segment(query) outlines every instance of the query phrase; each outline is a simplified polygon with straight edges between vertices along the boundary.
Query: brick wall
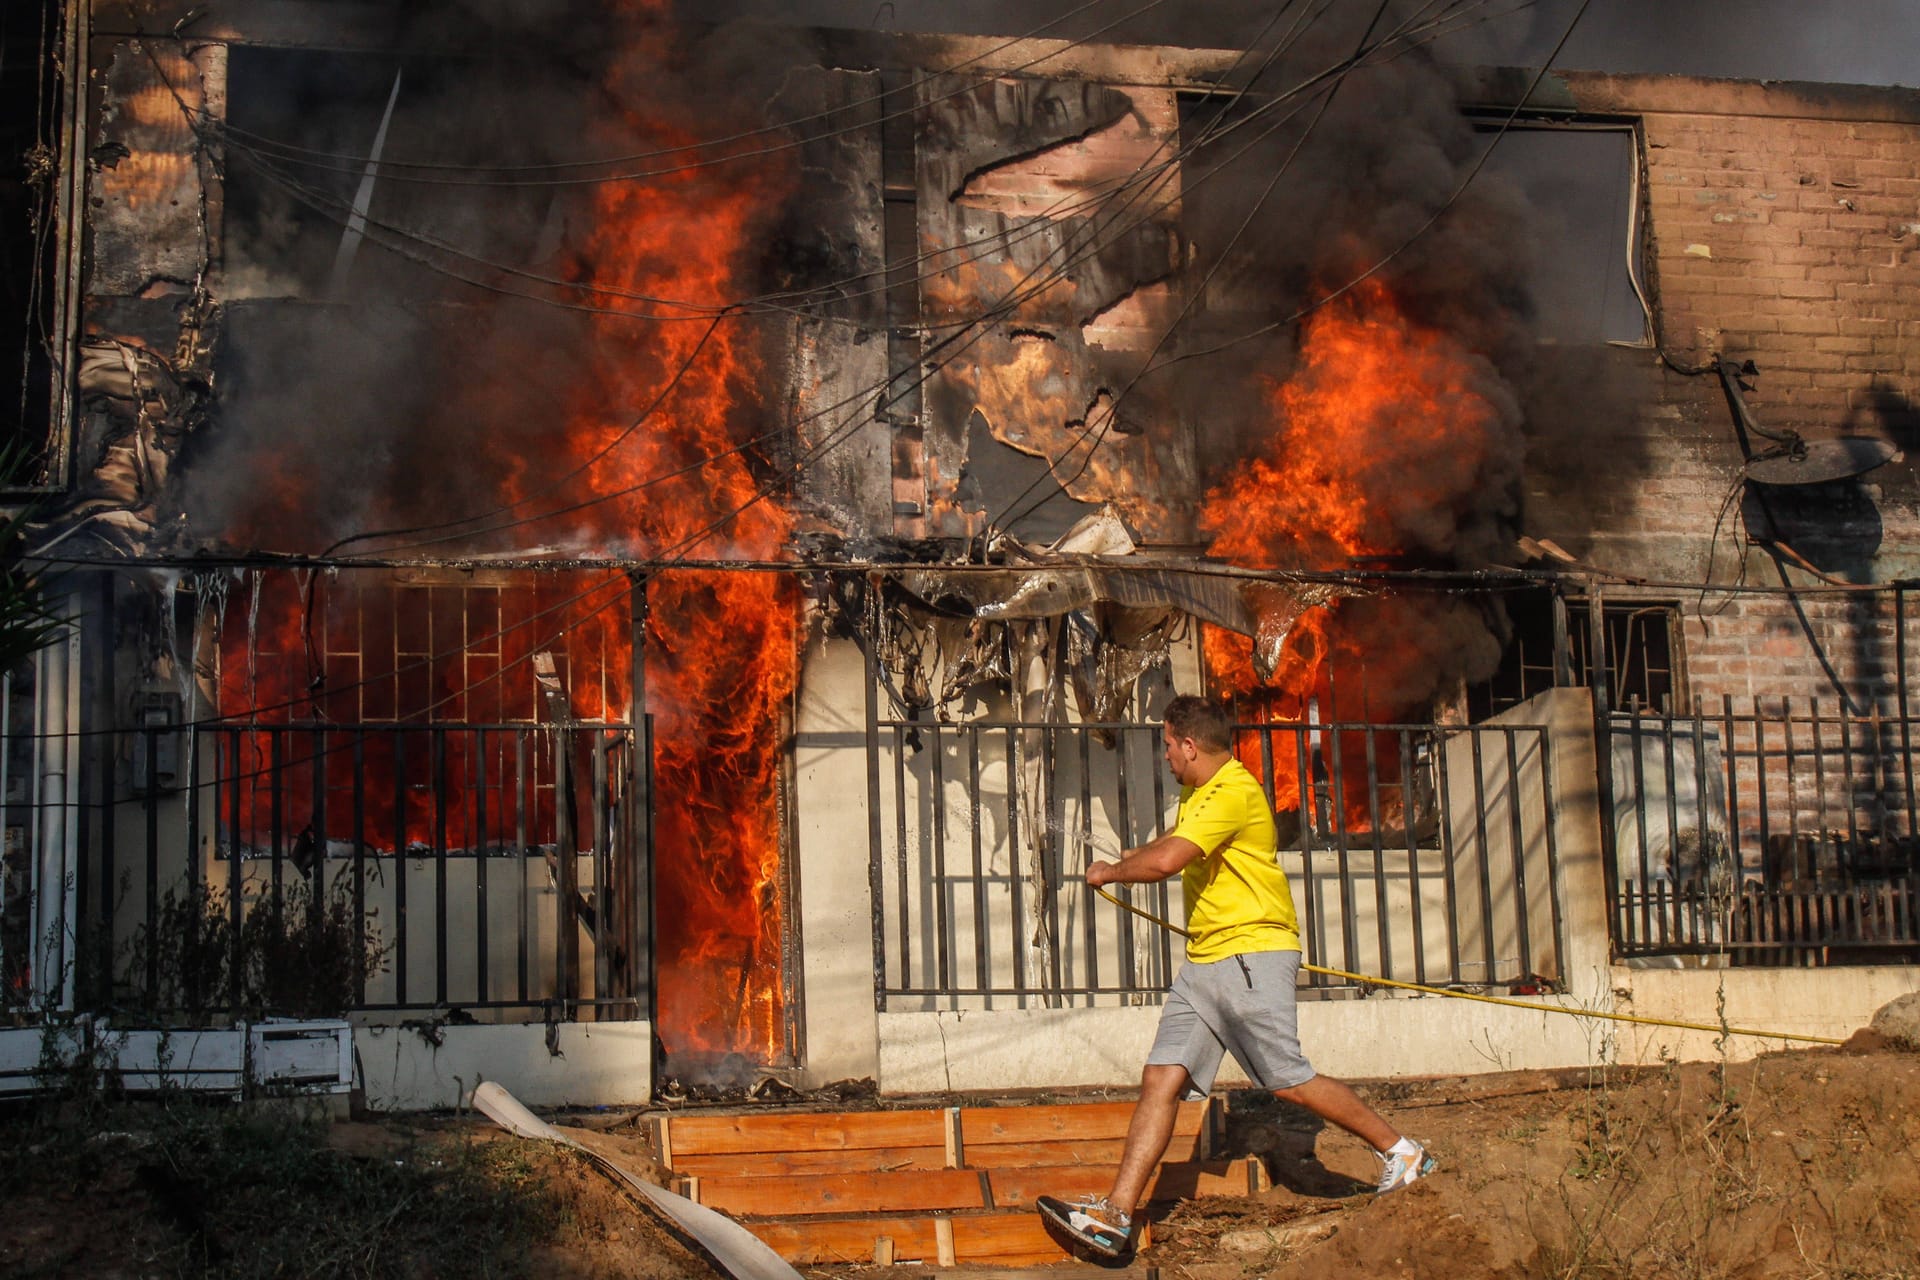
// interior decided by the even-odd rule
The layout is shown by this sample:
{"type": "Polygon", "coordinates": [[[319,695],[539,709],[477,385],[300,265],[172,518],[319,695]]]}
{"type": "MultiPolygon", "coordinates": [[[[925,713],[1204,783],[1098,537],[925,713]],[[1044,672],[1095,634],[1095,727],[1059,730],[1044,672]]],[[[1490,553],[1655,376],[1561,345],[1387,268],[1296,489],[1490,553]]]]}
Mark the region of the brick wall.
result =
{"type": "MultiPolygon", "coordinates": [[[[1667,352],[1679,363],[1701,363],[1716,354],[1755,361],[1761,372],[1746,400],[1760,425],[1808,437],[1856,434],[1885,438],[1909,455],[1851,481],[1768,491],[1764,511],[1742,484],[1744,458],[1717,378],[1681,376],[1641,351],[1608,351],[1601,371],[1612,403],[1593,402],[1580,440],[1566,430],[1544,435],[1529,460],[1528,532],[1555,538],[1601,568],[1663,584],[1624,594],[1683,601],[1682,647],[1689,691],[1717,712],[1724,695],[1777,712],[1784,697],[1802,715],[1819,699],[1824,713],[1837,716],[1843,687],[1858,711],[1897,715],[1894,594],[1846,594],[1798,566],[1786,570],[1800,597],[1784,592],[1773,559],[1750,542],[1749,531],[1774,518],[1781,537],[1834,579],[1886,583],[1920,571],[1920,166],[1920,93],[1638,77],[1569,76],[1567,85],[1582,109],[1638,119],[1644,136],[1645,268],[1667,352]],[[1770,593],[1733,594],[1701,587],[1736,583],[1770,593]]],[[[1920,594],[1906,600],[1908,666],[1920,682],[1920,594]]]]}
{"type": "Polygon", "coordinates": [[[1702,360],[1714,351],[1753,359],[1764,371],[1753,405],[1764,422],[1806,431],[1874,429],[1888,394],[1909,401],[1920,389],[1920,203],[1920,123],[1658,112],[1643,116],[1651,259],[1669,349],[1702,360]]]}
{"type": "MultiPolygon", "coordinates": [[[[1720,710],[1722,696],[1731,696],[1742,710],[1758,699],[1768,709],[1778,708],[1782,697],[1807,710],[1816,698],[1837,715],[1840,695],[1811,646],[1810,634],[1857,710],[1893,714],[1897,661],[1896,593],[1802,595],[1799,612],[1778,593],[1684,600],[1681,629],[1688,688],[1711,712],[1720,710]]],[[[1920,595],[1905,598],[1907,663],[1910,679],[1920,679],[1920,595]]]]}

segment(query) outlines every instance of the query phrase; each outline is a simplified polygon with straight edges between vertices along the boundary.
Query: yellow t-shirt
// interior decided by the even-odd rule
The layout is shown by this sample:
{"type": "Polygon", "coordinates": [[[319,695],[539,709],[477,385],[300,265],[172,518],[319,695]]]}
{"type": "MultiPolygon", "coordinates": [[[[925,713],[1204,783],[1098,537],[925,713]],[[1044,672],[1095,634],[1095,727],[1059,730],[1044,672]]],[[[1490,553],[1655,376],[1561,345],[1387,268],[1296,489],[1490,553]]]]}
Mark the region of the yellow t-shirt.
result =
{"type": "Polygon", "coordinates": [[[1182,870],[1189,960],[1210,963],[1241,952],[1301,950],[1296,912],[1288,879],[1278,863],[1276,829],[1270,805],[1259,783],[1238,759],[1230,759],[1203,785],[1182,790],[1173,834],[1193,842],[1204,852],[1182,870]]]}

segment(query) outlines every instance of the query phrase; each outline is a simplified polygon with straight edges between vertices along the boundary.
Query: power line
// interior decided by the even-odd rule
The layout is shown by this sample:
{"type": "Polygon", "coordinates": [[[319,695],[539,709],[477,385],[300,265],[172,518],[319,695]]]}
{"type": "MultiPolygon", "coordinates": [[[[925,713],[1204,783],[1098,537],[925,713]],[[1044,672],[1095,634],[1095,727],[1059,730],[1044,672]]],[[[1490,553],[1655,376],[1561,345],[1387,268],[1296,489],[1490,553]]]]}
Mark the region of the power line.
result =
{"type": "MultiPolygon", "coordinates": [[[[989,308],[980,315],[967,322],[967,328],[979,324],[990,318],[1007,315],[1010,309],[1035,294],[1041,289],[1050,286],[1053,281],[1063,277],[1068,266],[1076,259],[1081,259],[1099,249],[1099,233],[1105,228],[1096,228],[1095,232],[1089,237],[1087,245],[1078,253],[1069,255],[1068,262],[1037,283],[1030,284],[1025,290],[1011,293],[998,304],[989,308]]],[[[472,529],[460,534],[430,541],[435,542],[448,541],[486,534],[504,529],[554,518],[559,515],[567,514],[613,498],[634,492],[673,475],[684,474],[694,467],[687,467],[663,477],[655,477],[638,485],[630,486],[614,493],[603,495],[548,512],[484,529],[472,529]]],[[[670,392],[684,374],[691,361],[691,358],[676,369],[675,373],[667,388],[655,401],[653,405],[610,443],[585,463],[575,468],[557,481],[543,487],[538,492],[549,492],[558,488],[585,471],[606,455],[652,414],[666,393],[670,392]]],[[[505,507],[433,526],[415,526],[408,529],[399,529],[359,535],[345,541],[352,541],[364,537],[401,535],[413,532],[458,528],[485,520],[491,515],[500,514],[515,507],[522,505],[536,495],[526,495],[505,507]]],[[[818,457],[844,437],[839,433],[830,433],[820,447],[813,452],[818,457]]],[[[724,457],[728,453],[736,453],[758,441],[770,438],[775,434],[770,432],[743,446],[738,446],[713,457],[724,457]]],[[[830,406],[819,416],[845,405],[849,401],[842,401],[840,405],[830,406]]],[[[707,336],[711,335],[713,323],[717,323],[717,317],[710,325],[702,340],[703,346],[707,336]]],[[[886,386],[888,382],[882,382],[867,390],[878,390],[886,386]]],[[[753,504],[750,502],[735,510],[734,516],[753,504]]],[[[724,524],[729,517],[724,517],[721,521],[713,527],[717,528],[724,524]]],[[[1206,140],[1204,134],[1202,138],[1193,143],[1196,147],[1206,140]]],[[[857,398],[864,399],[866,394],[863,390],[857,398]]],[[[1117,214],[1108,225],[1119,220],[1117,214]]],[[[693,354],[697,356],[699,348],[697,345],[693,354]]],[[[1182,148],[1178,155],[1191,148],[1182,148]]],[[[330,551],[344,544],[335,544],[335,548],[329,548],[330,551]]],[[[411,546],[426,545],[421,543],[410,544],[411,546]]],[[[1109,201],[1111,196],[1100,198],[1109,201]]],[[[1137,174],[1129,182],[1137,180],[1137,174]]],[[[1135,222],[1133,226],[1138,226],[1141,222],[1135,222]]],[[[727,304],[733,307],[740,304],[727,304]]],[[[1132,231],[1132,226],[1125,230],[1132,231]]]]}
{"type": "MultiPolygon", "coordinates": [[[[1284,175],[1289,170],[1322,118],[1344,79],[1344,74],[1333,78],[1317,110],[1284,160],[1277,166],[1258,199],[1249,208],[1243,219],[1196,288],[1189,290],[1179,312],[1157,338],[1142,367],[1147,366],[1193,309],[1284,175]]],[[[1098,426],[1078,467],[1069,478],[1056,481],[1062,492],[1083,474],[1114,422],[1120,405],[1140,380],[1137,372],[1113,399],[1103,417],[1089,420],[1079,436],[1083,439],[1098,426]]],[[[1039,475],[988,521],[988,537],[996,526],[1011,522],[1012,511],[1040,485],[1039,475]]],[[[1366,43],[1392,0],[1382,0],[1346,69],[1351,69],[1367,50],[1366,43]]],[[[1243,155],[1267,135],[1259,135],[1238,153],[1243,155]]],[[[1054,479],[1054,461],[1050,458],[1043,475],[1054,479]]],[[[1079,445],[1079,438],[1069,444],[1067,456],[1079,445]]],[[[1225,168],[1224,162],[1214,172],[1225,168]]]]}
{"type": "Polygon", "coordinates": [[[1581,0],[1579,7],[1561,37],[1498,128],[1485,149],[1442,204],[1417,228],[1397,246],[1361,273],[1318,299],[1288,316],[1208,348],[1178,355],[1157,366],[1142,371],[1141,377],[1175,364],[1212,355],[1287,327],[1334,301],[1376,274],[1427,233],[1463,193],[1488,160],[1501,138],[1505,136],[1570,38],[1592,0],[1581,0]]]}
{"type": "MultiPolygon", "coordinates": [[[[976,328],[990,318],[1011,314],[1027,298],[1031,297],[1063,277],[1074,261],[1084,259],[1102,249],[1097,239],[1105,228],[1097,227],[1089,236],[1086,244],[1070,253],[1066,262],[1044,274],[1036,284],[1033,276],[1029,276],[981,313],[965,322],[965,328],[976,328]]],[[[770,484],[761,488],[753,497],[717,519],[686,542],[675,544],[675,551],[683,550],[717,531],[759,502],[772,495],[777,486],[770,484]]],[[[537,515],[480,530],[471,530],[463,534],[405,545],[402,549],[474,536],[537,522],[551,517],[547,515],[537,515]]],[[[908,389],[924,385],[936,371],[978,342],[984,334],[977,333],[964,343],[958,351],[938,362],[928,361],[923,357],[921,364],[922,371],[908,389]]],[[[1324,70],[1294,89],[1289,91],[1274,102],[1265,104],[1257,110],[1257,114],[1275,109],[1278,104],[1331,75],[1343,74],[1352,68],[1347,62],[1324,70]]],[[[887,378],[862,390],[823,410],[808,416],[803,422],[824,416],[857,400],[864,401],[868,393],[884,389],[894,384],[895,378],[887,378]]],[[[831,432],[818,446],[803,457],[802,461],[807,461],[821,456],[848,436],[858,425],[857,419],[843,424],[844,429],[831,432]]],[[[589,499],[566,509],[571,512],[618,495],[604,495],[598,498],[589,499]]],[[[1177,151],[1174,158],[1203,144],[1206,139],[1203,133],[1203,137],[1177,151]]],[[[1124,233],[1129,232],[1149,219],[1156,210],[1148,213],[1125,229],[1124,233]]],[[[1411,34],[1422,29],[1420,25],[1404,25],[1401,34],[1411,34]]],[[[1218,136],[1247,124],[1246,120],[1236,122],[1226,130],[1220,130],[1218,136]]],[[[1224,163],[1202,178],[1213,176],[1226,168],[1224,163]]],[[[1050,254],[1036,269],[1044,268],[1054,255],[1050,254]]],[[[1144,164],[1129,181],[1129,186],[1145,168],[1144,164]]],[[[1109,226],[1121,218],[1117,212],[1109,222],[1109,226]]],[[[1157,166],[1156,172],[1166,172],[1166,166],[1157,166]]],[[[1284,119],[1272,127],[1277,129],[1286,123],[1284,119]]],[[[1244,153],[1247,148],[1243,148],[1234,158],[1244,153]]],[[[1106,200],[1120,192],[1110,193],[1106,200]]],[[[1226,113],[1223,107],[1221,118],[1226,113]]],[[[1486,0],[1477,0],[1479,4],[1486,0]]],[[[1150,186],[1144,190],[1151,191],[1150,186]]],[[[1063,244],[1061,248],[1070,247],[1063,244]]]]}
{"type": "MultiPolygon", "coordinates": [[[[1064,265],[1052,272],[1050,276],[1034,284],[1030,284],[1028,288],[1023,291],[1011,293],[999,303],[989,308],[979,316],[968,322],[969,326],[976,325],[991,317],[1006,314],[1010,306],[1016,305],[1026,297],[1030,297],[1040,289],[1050,286],[1053,281],[1061,277],[1066,269],[1064,265]]],[[[644,414],[637,421],[624,432],[611,444],[602,450],[586,463],[578,467],[559,480],[544,488],[542,492],[549,491],[558,487],[581,473],[600,459],[622,440],[626,438],[638,424],[648,416],[644,414]]],[[[550,519],[559,514],[563,514],[574,511],[598,501],[603,501],[614,495],[604,495],[595,499],[591,499],[584,503],[579,503],[554,511],[531,517],[526,520],[512,522],[504,526],[496,526],[496,529],[510,527],[539,520],[550,519]]],[[[499,511],[510,510],[514,506],[522,505],[529,498],[523,498],[506,508],[502,508],[493,513],[485,513],[441,526],[433,526],[437,528],[451,528],[466,524],[474,523],[486,518],[490,514],[495,514],[499,511]]],[[[1088,245],[1078,253],[1069,255],[1069,265],[1073,259],[1098,250],[1098,228],[1094,235],[1089,238],[1088,245]]],[[[831,446],[837,442],[837,436],[830,435],[820,450],[815,450],[816,454],[831,446]]],[[[475,530],[459,536],[464,537],[493,530],[475,530]]],[[[685,364],[676,372],[675,379],[676,384],[680,375],[685,372],[685,364]]],[[[401,533],[410,532],[416,530],[395,530],[388,533],[401,533]]],[[[633,488],[637,488],[642,486],[634,486],[623,492],[631,492],[633,488]]],[[[732,513],[737,515],[739,510],[745,510],[745,506],[732,513]]],[[[737,448],[727,452],[738,452],[737,448]]],[[[359,535],[361,536],[383,536],[377,535],[359,535]]],[[[647,483],[657,482],[658,478],[647,483]]],[[[722,523],[727,518],[723,517],[722,523]]],[[[882,382],[881,386],[887,385],[882,382]]]]}
{"type": "MultiPolygon", "coordinates": [[[[760,306],[783,311],[797,311],[809,294],[831,294],[836,298],[867,296],[884,291],[885,284],[849,295],[841,291],[846,284],[885,276],[901,267],[952,254],[952,248],[934,250],[832,283],[821,285],[800,294],[769,294],[725,304],[700,303],[641,294],[589,281],[573,281],[544,276],[510,264],[492,262],[423,232],[379,220],[372,220],[373,224],[393,235],[425,244],[496,271],[553,287],[626,298],[685,312],[681,315],[650,315],[618,308],[600,308],[578,304],[552,303],[568,309],[635,315],[658,320],[696,319],[724,310],[746,315],[760,306]],[[779,301],[793,299],[793,306],[778,306],[779,301]]],[[[242,145],[238,149],[251,158],[263,174],[338,221],[349,215],[339,211],[348,207],[343,202],[298,181],[255,149],[242,145]]],[[[979,81],[895,115],[902,116],[913,114],[922,108],[970,91],[984,81],[979,81]]],[[[522,294],[464,276],[454,275],[458,279],[480,287],[541,301],[533,295],[522,294]]],[[[191,121],[197,110],[176,96],[181,109],[191,121]]],[[[1145,9],[1135,11],[1116,21],[1128,21],[1145,9]]],[[[351,211],[357,221],[366,220],[361,213],[351,211]]],[[[382,241],[388,248],[398,252],[392,244],[382,241]]]]}
{"type": "MultiPolygon", "coordinates": [[[[1129,392],[1150,374],[1184,361],[1218,353],[1238,344],[1290,326],[1347,293],[1380,271],[1432,228],[1443,214],[1456,202],[1485,164],[1500,139],[1507,132],[1577,26],[1591,0],[1584,0],[1551,53],[1476,161],[1469,169],[1443,203],[1417,228],[1403,241],[1366,269],[1312,303],[1297,310],[1288,316],[1223,343],[1200,351],[1183,353],[1156,365],[1150,356],[1147,364],[1131,379],[1122,393],[1129,392]]],[[[1073,478],[1077,478],[1090,463],[1093,452],[1102,441],[1113,420],[1110,415],[1088,423],[1077,440],[1069,444],[1069,453],[1088,437],[1094,437],[1073,478]]],[[[1007,512],[1036,487],[1039,481],[1037,476],[1034,481],[1006,507],[1007,512]]],[[[1188,312],[1184,307],[1181,314],[1169,327],[1168,334],[1188,312]]],[[[1156,343],[1156,353],[1167,335],[1163,335],[1161,343],[1156,343]]],[[[1348,69],[1358,65],[1358,59],[1354,59],[1348,69]]],[[[1052,463],[1048,468],[1048,474],[1052,474],[1052,463]]]]}

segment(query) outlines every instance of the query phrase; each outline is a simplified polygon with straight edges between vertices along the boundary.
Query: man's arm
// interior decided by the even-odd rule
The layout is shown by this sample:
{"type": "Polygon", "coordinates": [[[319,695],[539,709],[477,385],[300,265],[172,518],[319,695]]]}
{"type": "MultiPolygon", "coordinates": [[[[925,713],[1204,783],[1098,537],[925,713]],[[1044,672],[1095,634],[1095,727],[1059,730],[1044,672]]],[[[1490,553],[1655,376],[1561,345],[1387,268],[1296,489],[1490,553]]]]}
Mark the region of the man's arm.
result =
{"type": "Polygon", "coordinates": [[[1204,853],[1200,846],[1181,836],[1168,834],[1127,852],[1117,862],[1099,861],[1090,864],[1085,874],[1086,884],[1095,887],[1115,883],[1144,883],[1157,882],[1175,874],[1204,853]]]}

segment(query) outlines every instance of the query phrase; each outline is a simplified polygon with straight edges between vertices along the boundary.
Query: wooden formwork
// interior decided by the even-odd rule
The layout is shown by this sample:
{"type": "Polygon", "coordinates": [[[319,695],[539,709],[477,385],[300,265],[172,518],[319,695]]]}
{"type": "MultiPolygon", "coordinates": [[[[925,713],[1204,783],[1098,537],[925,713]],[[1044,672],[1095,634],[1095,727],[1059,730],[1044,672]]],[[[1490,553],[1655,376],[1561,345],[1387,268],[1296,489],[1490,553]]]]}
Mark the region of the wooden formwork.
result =
{"type": "MultiPolygon", "coordinates": [[[[1134,1104],[1122,1102],[833,1113],[761,1113],[652,1116],[648,1135],[657,1157],[674,1172],[679,1192],[738,1218],[795,1264],[909,1262],[1023,1265],[1064,1261],[1069,1256],[1044,1228],[1032,1205],[1041,1193],[1067,1198],[1108,1190],[1134,1104]]],[[[1198,1196],[1251,1194],[1271,1185],[1258,1158],[1215,1159],[1222,1116],[1212,1100],[1181,1105],[1169,1151],[1149,1185],[1148,1200],[1166,1203],[1198,1196]]]]}

